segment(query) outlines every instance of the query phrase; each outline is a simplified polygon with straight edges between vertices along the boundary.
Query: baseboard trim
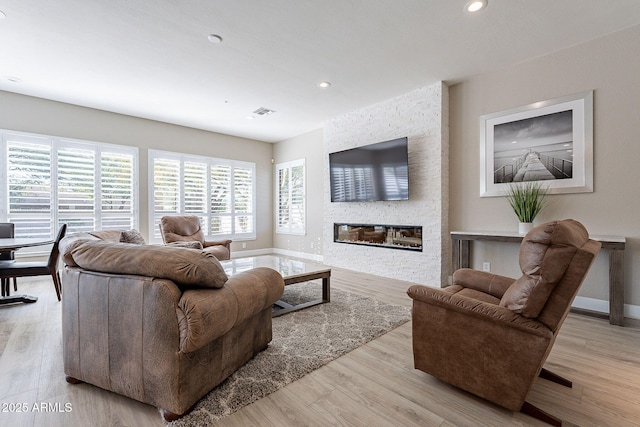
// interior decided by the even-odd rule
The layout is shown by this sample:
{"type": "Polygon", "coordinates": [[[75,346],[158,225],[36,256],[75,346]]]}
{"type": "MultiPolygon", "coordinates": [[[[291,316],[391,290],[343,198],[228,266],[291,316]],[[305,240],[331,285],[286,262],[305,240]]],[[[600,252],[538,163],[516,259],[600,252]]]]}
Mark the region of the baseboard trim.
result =
{"type": "Polygon", "coordinates": [[[269,248],[265,249],[249,250],[238,251],[235,251],[235,250],[231,252],[231,259],[249,257],[253,256],[268,255],[274,252],[273,251],[273,250],[269,248]]]}
{"type": "Polygon", "coordinates": [[[323,262],[323,257],[322,255],[306,253],[302,252],[286,250],[277,248],[272,248],[271,251],[272,253],[280,255],[289,256],[306,259],[312,260],[318,262],[323,262]]]}
{"type": "MultiPolygon", "coordinates": [[[[603,314],[607,316],[609,315],[609,301],[577,296],[572,304],[572,308],[603,314]]],[[[625,304],[624,309],[624,318],[640,319],[640,306],[628,304],[625,304]]]]}
{"type": "Polygon", "coordinates": [[[312,260],[318,262],[323,262],[323,256],[321,255],[311,254],[302,252],[286,250],[277,248],[267,248],[263,249],[253,250],[237,251],[233,251],[230,258],[239,258],[255,256],[275,254],[280,255],[312,260]]]}

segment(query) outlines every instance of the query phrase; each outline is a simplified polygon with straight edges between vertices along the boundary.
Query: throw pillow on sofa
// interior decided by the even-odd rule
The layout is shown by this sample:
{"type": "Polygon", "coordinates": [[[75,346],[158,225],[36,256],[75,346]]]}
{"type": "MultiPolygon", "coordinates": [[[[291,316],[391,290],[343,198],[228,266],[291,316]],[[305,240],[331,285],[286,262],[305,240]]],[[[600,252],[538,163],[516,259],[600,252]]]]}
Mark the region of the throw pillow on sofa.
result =
{"type": "Polygon", "coordinates": [[[127,231],[122,231],[120,237],[119,241],[124,243],[128,243],[141,245],[145,245],[146,241],[140,232],[134,229],[127,231]]]}

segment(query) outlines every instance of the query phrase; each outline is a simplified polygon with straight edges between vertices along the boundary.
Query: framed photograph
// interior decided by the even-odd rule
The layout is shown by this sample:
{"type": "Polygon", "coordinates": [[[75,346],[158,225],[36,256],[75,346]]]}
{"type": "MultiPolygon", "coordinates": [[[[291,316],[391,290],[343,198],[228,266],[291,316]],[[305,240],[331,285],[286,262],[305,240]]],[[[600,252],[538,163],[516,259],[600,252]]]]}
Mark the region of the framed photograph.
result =
{"type": "Polygon", "coordinates": [[[480,120],[481,162],[480,197],[498,196],[504,196],[510,185],[530,181],[541,181],[551,194],[593,192],[593,91],[587,91],[560,98],[538,102],[525,106],[482,116],[480,120]]]}

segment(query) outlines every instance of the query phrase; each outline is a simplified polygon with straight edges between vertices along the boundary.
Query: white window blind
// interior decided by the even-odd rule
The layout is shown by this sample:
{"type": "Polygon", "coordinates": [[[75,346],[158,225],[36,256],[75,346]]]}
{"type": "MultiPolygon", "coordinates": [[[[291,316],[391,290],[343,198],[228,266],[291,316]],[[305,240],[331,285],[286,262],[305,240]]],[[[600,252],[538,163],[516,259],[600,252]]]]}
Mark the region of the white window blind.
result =
{"type": "Polygon", "coordinates": [[[305,159],[277,164],[276,167],[276,232],[290,234],[305,234],[305,159]]]}
{"type": "MultiPolygon", "coordinates": [[[[43,143],[25,138],[18,142],[15,138],[7,138],[6,142],[7,170],[7,183],[8,205],[3,213],[6,221],[15,223],[15,237],[25,237],[30,236],[47,238],[52,236],[51,226],[52,222],[52,199],[51,146],[44,141],[43,143]]],[[[6,202],[4,196],[2,202],[6,202]]]]}
{"type": "MultiPolygon", "coordinates": [[[[161,216],[180,213],[180,207],[179,193],[180,183],[180,164],[179,160],[158,158],[160,159],[153,159],[153,181],[150,188],[153,188],[153,208],[154,216],[153,223],[158,226],[161,216]]],[[[155,230],[151,235],[159,235],[159,231],[155,230]]]]}
{"type": "Polygon", "coordinates": [[[96,224],[95,205],[96,201],[95,162],[95,151],[65,147],[58,150],[58,160],[57,177],[59,221],[66,224],[69,230],[86,232],[96,230],[96,224]]]}
{"type": "Polygon", "coordinates": [[[149,150],[150,167],[153,171],[153,181],[149,185],[154,188],[150,205],[155,207],[151,217],[151,236],[156,240],[160,241],[159,223],[162,216],[176,214],[199,215],[203,231],[210,236],[222,238],[248,239],[255,238],[255,164],[253,163],[149,150]]]}
{"type": "Polygon", "coordinates": [[[105,229],[129,229],[137,227],[137,184],[136,179],[137,149],[135,148],[22,133],[0,131],[2,149],[0,155],[2,162],[0,173],[5,184],[0,189],[0,220],[15,223],[17,237],[54,237],[61,223],[67,223],[67,233],[105,229]]]}
{"type": "Polygon", "coordinates": [[[126,153],[102,150],[100,158],[100,185],[101,229],[127,229],[137,228],[137,214],[136,187],[135,169],[137,162],[137,157],[130,153],[126,153]]]}

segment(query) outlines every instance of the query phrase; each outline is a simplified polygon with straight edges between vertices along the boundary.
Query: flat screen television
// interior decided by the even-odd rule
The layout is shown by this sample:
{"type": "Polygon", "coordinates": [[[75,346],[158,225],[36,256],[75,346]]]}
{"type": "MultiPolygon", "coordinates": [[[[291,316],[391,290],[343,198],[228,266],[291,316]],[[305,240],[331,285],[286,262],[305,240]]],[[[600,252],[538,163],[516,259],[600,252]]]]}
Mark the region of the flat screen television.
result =
{"type": "Polygon", "coordinates": [[[407,136],[396,139],[372,144],[329,154],[331,198],[331,202],[358,202],[400,200],[409,200],[408,155],[408,145],[407,136]]]}

